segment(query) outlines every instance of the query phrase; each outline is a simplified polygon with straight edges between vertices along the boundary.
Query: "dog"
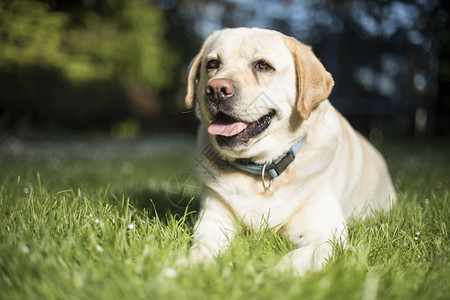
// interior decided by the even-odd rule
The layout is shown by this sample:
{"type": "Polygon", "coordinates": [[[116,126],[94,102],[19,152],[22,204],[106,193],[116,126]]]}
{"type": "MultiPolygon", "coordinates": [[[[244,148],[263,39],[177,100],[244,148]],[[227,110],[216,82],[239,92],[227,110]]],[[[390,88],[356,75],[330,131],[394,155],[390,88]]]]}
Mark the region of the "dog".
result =
{"type": "Polygon", "coordinates": [[[190,254],[190,260],[203,262],[211,260],[225,250],[232,240],[237,225],[242,224],[255,232],[266,226],[278,229],[277,233],[289,239],[297,248],[284,256],[275,268],[284,271],[290,269],[299,274],[321,268],[333,254],[333,242],[346,243],[347,235],[346,220],[353,215],[365,217],[376,211],[388,211],[395,202],[395,193],[385,160],[379,152],[362,136],[356,132],[328,100],[334,81],[310,47],[293,38],[272,30],[253,28],[236,28],[217,31],[207,38],[198,54],[191,63],[185,100],[187,108],[193,108],[199,120],[197,171],[203,183],[200,199],[201,207],[190,254]]]}

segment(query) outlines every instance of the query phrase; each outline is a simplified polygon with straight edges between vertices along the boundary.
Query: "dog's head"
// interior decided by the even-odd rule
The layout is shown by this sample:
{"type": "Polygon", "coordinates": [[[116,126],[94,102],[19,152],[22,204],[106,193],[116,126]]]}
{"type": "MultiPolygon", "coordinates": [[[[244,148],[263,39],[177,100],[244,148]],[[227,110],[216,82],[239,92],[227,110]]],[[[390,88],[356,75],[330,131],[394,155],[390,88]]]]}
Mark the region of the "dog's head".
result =
{"type": "Polygon", "coordinates": [[[303,120],[307,120],[315,107],[329,96],[334,82],[331,76],[312,52],[311,48],[290,37],[285,36],[278,32],[261,29],[238,28],[219,31],[212,34],[205,42],[199,53],[193,61],[189,72],[186,104],[188,108],[196,104],[196,109],[208,133],[215,148],[224,155],[233,158],[253,158],[258,161],[274,159],[269,154],[287,150],[297,138],[295,132],[303,120]]]}

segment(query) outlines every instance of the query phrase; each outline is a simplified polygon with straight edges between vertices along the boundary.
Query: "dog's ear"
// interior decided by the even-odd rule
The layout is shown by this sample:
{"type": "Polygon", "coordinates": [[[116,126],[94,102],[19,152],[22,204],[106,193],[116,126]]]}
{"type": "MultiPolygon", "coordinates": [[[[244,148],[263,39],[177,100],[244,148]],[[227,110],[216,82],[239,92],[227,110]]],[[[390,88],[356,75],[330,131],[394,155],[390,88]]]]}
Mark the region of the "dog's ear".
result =
{"type": "Polygon", "coordinates": [[[199,54],[197,54],[191,62],[189,66],[188,76],[187,89],[187,93],[185,99],[185,105],[187,109],[192,108],[194,103],[195,97],[195,91],[197,86],[201,62],[203,51],[203,47],[199,54]]]}
{"type": "Polygon", "coordinates": [[[191,62],[189,67],[188,76],[187,89],[187,93],[185,99],[185,104],[188,109],[193,107],[195,99],[195,93],[200,75],[201,63],[203,56],[210,43],[219,32],[220,31],[215,31],[212,35],[207,38],[198,54],[194,58],[191,62]]]}
{"type": "Polygon", "coordinates": [[[334,81],[330,73],[326,71],[323,65],[315,55],[310,47],[289,36],[286,40],[286,45],[291,52],[294,59],[297,82],[297,109],[301,117],[306,120],[308,119],[311,112],[318,104],[328,98],[334,84],[334,81]]]}

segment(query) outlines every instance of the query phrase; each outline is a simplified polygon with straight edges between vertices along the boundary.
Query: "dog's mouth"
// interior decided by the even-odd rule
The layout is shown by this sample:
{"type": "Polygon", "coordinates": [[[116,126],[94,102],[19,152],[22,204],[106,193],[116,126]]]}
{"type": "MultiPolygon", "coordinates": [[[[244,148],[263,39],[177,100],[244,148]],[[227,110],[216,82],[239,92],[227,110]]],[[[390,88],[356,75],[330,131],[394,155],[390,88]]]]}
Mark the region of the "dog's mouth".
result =
{"type": "Polygon", "coordinates": [[[226,149],[233,149],[237,146],[246,145],[250,139],[259,135],[268,128],[275,114],[275,110],[271,110],[270,112],[253,122],[247,123],[236,119],[222,112],[220,112],[215,116],[213,121],[207,129],[209,134],[216,136],[216,140],[219,146],[226,149]]]}

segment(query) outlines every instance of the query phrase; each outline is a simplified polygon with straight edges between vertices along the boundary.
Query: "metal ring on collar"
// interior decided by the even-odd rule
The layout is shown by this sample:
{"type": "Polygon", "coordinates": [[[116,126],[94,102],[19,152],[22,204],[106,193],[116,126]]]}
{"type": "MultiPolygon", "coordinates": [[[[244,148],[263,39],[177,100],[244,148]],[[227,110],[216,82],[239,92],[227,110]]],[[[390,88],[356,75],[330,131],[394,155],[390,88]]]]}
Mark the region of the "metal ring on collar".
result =
{"type": "Polygon", "coordinates": [[[261,175],[262,184],[265,191],[268,191],[270,189],[272,182],[272,178],[270,178],[268,186],[266,186],[265,179],[265,171],[267,163],[265,163],[262,168],[261,175]]]}

